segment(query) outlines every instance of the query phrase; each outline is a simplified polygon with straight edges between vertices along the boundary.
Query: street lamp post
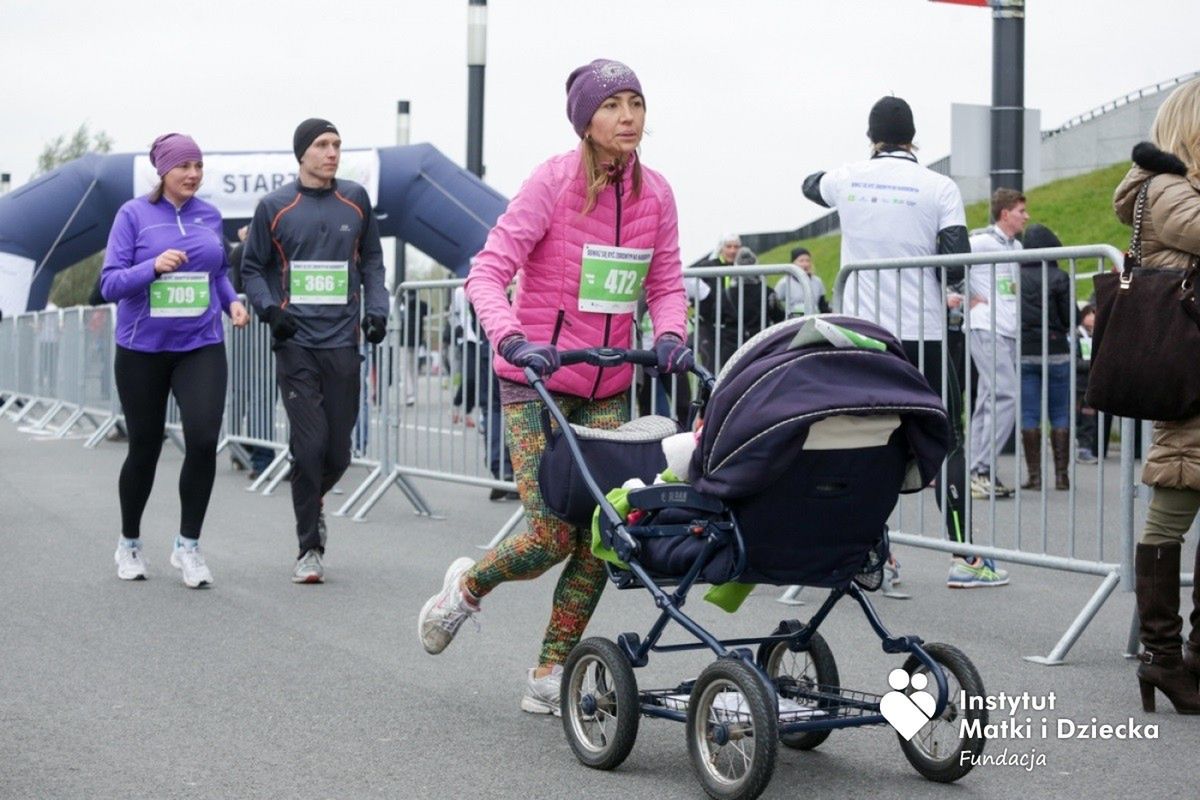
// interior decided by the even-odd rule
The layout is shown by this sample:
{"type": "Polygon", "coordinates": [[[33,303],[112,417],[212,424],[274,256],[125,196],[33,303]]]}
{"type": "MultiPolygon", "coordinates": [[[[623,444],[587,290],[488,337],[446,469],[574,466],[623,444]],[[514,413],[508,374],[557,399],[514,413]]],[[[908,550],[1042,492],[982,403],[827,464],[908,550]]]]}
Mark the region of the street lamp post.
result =
{"type": "Polygon", "coordinates": [[[484,77],[486,61],[487,19],[487,0],[469,0],[467,25],[468,39],[467,54],[469,95],[468,100],[467,170],[482,178],[484,173],[483,158],[484,77]]]}
{"type": "Polygon", "coordinates": [[[993,59],[991,137],[991,191],[1004,187],[1019,190],[1023,189],[1024,85],[1024,0],[990,0],[993,16],[993,59]]]}

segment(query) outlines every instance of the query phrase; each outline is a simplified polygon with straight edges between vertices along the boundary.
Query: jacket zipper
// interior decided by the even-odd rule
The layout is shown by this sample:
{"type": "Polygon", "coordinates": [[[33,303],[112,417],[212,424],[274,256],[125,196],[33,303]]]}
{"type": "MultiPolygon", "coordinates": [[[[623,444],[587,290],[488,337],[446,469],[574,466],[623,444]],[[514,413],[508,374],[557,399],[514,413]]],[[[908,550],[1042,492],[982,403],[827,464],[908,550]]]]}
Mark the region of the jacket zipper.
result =
{"type": "Polygon", "coordinates": [[[182,223],[180,213],[180,208],[175,209],[177,224],[181,235],[186,235],[186,232],[182,223]]]}
{"type": "Polygon", "coordinates": [[[560,308],[557,313],[555,324],[550,342],[551,345],[557,345],[557,343],[564,320],[565,316],[565,309],[560,308]]]}
{"type": "MultiPolygon", "coordinates": [[[[621,225],[623,190],[623,171],[617,181],[615,188],[616,214],[615,235],[615,246],[621,246],[621,225]]],[[[600,385],[604,368],[600,366],[597,370],[596,378],[589,396],[589,402],[594,401],[600,385]]],[[[607,347],[609,343],[611,328],[612,314],[606,314],[604,337],[602,346],[607,347]]]]}

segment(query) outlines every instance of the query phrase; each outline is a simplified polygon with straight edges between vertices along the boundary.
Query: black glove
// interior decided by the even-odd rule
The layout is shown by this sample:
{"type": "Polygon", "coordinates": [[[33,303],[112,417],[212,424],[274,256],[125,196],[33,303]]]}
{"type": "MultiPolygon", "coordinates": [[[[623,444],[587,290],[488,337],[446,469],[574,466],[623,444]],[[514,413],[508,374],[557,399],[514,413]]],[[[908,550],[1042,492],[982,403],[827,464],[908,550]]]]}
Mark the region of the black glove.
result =
{"type": "Polygon", "coordinates": [[[507,337],[501,344],[499,350],[502,357],[511,364],[520,367],[530,367],[542,377],[547,377],[560,366],[559,354],[556,348],[548,344],[536,344],[528,342],[524,336],[519,334],[514,334],[507,337]]]}
{"type": "Polygon", "coordinates": [[[691,369],[694,363],[694,356],[692,350],[674,334],[664,334],[655,342],[654,350],[658,360],[657,370],[660,374],[679,373],[686,373],[691,369]]]}
{"type": "Polygon", "coordinates": [[[387,319],[381,315],[368,314],[364,320],[363,331],[364,336],[369,343],[373,344],[379,344],[386,337],[387,331],[387,319]]]}
{"type": "Polygon", "coordinates": [[[270,306],[263,312],[266,322],[270,327],[274,338],[280,341],[284,341],[291,338],[298,330],[298,324],[291,314],[278,306],[270,306]]]}

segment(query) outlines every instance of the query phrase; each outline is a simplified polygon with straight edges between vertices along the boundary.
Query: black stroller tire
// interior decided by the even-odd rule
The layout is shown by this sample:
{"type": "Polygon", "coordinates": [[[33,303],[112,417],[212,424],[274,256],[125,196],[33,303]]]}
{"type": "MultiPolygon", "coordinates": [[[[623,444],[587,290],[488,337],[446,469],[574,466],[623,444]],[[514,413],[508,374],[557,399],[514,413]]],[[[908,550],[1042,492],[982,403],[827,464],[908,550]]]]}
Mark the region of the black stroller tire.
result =
{"type": "Polygon", "coordinates": [[[759,795],[769,783],[774,769],[778,744],[776,706],[760,676],[751,666],[736,658],[723,658],[706,667],[695,682],[689,701],[687,719],[688,748],[693,768],[707,794],[715,800],[751,800],[759,795]]]}
{"type": "Polygon", "coordinates": [[[620,765],[630,753],[636,738],[640,714],[638,691],[632,667],[626,655],[616,643],[603,638],[589,638],[579,643],[571,652],[564,667],[560,697],[561,717],[566,737],[579,761],[593,769],[610,770],[620,765]]]}
{"type": "MultiPolygon", "coordinates": [[[[947,704],[942,716],[930,722],[910,740],[899,737],[901,748],[911,764],[923,777],[936,782],[949,783],[959,779],[971,771],[975,759],[983,750],[986,740],[984,736],[964,736],[963,719],[973,723],[978,718],[980,729],[987,724],[987,712],[985,708],[963,709],[961,702],[963,692],[969,697],[984,697],[985,692],[981,678],[970,659],[959,649],[945,644],[933,643],[922,645],[926,651],[943,669],[946,674],[949,693],[947,704]],[[970,757],[963,758],[963,753],[969,753],[970,757]]],[[[909,656],[903,667],[908,674],[928,673],[928,669],[914,656],[909,656]]],[[[936,685],[931,678],[929,684],[931,692],[936,685]]]]}
{"type": "MultiPolygon", "coordinates": [[[[801,688],[815,688],[827,694],[837,694],[840,680],[835,659],[831,649],[820,634],[814,632],[806,650],[792,651],[786,641],[767,642],[760,646],[757,655],[758,663],[776,685],[776,689],[782,696],[787,697],[787,685],[781,685],[781,680],[793,682],[801,688]],[[797,657],[794,661],[789,656],[797,657]]],[[[780,733],[780,741],[789,748],[799,750],[811,750],[823,743],[833,733],[829,729],[794,733],[780,733]]],[[[822,700],[817,703],[818,709],[836,706],[835,701],[822,700]]]]}

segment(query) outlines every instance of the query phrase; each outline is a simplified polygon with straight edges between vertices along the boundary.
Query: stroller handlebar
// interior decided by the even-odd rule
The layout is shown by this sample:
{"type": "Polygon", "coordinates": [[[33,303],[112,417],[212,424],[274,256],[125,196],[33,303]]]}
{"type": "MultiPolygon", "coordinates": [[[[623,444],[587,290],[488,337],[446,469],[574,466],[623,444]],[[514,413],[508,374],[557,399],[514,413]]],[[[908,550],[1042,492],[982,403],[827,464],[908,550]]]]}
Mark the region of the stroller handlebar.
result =
{"type": "Polygon", "coordinates": [[[652,367],[657,366],[657,356],[653,351],[605,347],[560,351],[560,361],[564,365],[583,363],[599,367],[611,367],[626,363],[652,367]]]}
{"type": "MultiPolygon", "coordinates": [[[[655,351],[607,347],[559,350],[560,362],[562,366],[583,363],[602,368],[610,368],[627,363],[652,368],[657,367],[657,356],[655,351]]],[[[698,363],[694,363],[689,371],[699,377],[702,390],[706,393],[711,390],[715,383],[714,375],[698,363]]],[[[530,387],[543,381],[543,377],[529,367],[525,367],[524,372],[530,387]]]]}

